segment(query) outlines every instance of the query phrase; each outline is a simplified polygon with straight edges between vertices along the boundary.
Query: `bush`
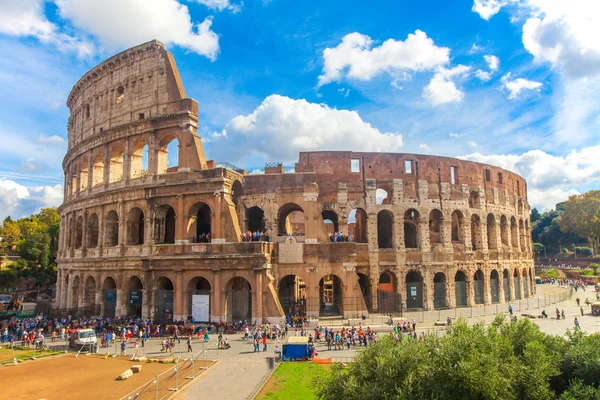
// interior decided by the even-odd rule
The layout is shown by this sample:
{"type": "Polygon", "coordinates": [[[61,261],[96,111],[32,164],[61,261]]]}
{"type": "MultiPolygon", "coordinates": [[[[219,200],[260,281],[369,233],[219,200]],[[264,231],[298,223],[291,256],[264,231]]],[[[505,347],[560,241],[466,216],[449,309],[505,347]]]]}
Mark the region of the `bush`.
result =
{"type": "Polygon", "coordinates": [[[577,256],[587,257],[591,257],[592,255],[592,249],[589,247],[576,247],[576,250],[577,256]]]}

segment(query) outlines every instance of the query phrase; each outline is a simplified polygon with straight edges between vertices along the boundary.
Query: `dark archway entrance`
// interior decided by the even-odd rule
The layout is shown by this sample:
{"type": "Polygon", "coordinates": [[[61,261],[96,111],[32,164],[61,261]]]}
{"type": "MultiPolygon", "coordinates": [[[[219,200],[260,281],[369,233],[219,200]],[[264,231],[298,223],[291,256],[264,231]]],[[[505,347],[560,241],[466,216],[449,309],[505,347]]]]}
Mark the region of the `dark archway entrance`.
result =
{"type": "Polygon", "coordinates": [[[390,271],[385,271],[380,275],[379,282],[378,301],[379,313],[388,314],[397,313],[401,308],[401,301],[400,297],[397,293],[397,282],[395,277],[390,271]]]}
{"type": "Polygon", "coordinates": [[[248,230],[251,232],[256,232],[265,233],[266,227],[264,216],[264,212],[260,207],[255,206],[247,209],[247,218],[248,230]]]}
{"type": "Polygon", "coordinates": [[[371,295],[371,288],[368,276],[362,273],[357,273],[358,277],[358,281],[362,296],[365,303],[366,307],[369,312],[373,312],[372,308],[371,295]]]}
{"type": "Polygon", "coordinates": [[[99,313],[96,309],[95,299],[96,289],[96,283],[93,277],[89,276],[85,281],[83,303],[83,314],[89,316],[96,315],[99,313]]]}
{"type": "Polygon", "coordinates": [[[297,316],[306,316],[306,284],[296,275],[287,275],[280,280],[278,294],[280,303],[286,315],[290,317],[297,316]]]}
{"type": "Polygon", "coordinates": [[[441,272],[437,272],[434,277],[434,308],[437,309],[447,308],[446,295],[446,288],[447,282],[446,275],[441,272]]]}
{"type": "Polygon", "coordinates": [[[337,275],[330,274],[322,278],[319,283],[320,293],[320,316],[337,316],[343,314],[343,286],[342,281],[337,275]]]}
{"type": "Polygon", "coordinates": [[[358,243],[368,243],[367,230],[367,214],[364,209],[358,208],[359,209],[354,209],[349,213],[348,220],[349,226],[348,231],[353,236],[349,239],[358,243]]]}
{"type": "Polygon", "coordinates": [[[196,243],[209,242],[211,235],[211,211],[209,205],[203,204],[198,210],[196,217],[196,233],[195,238],[196,243]]]}
{"type": "Polygon", "coordinates": [[[499,293],[499,275],[497,271],[493,269],[490,275],[490,285],[491,297],[492,303],[498,303],[500,302],[499,293]]]}
{"type": "Polygon", "coordinates": [[[104,281],[102,286],[103,296],[103,316],[106,317],[114,318],[116,313],[117,288],[115,280],[111,277],[107,277],[104,281]]]}
{"type": "Polygon", "coordinates": [[[328,234],[332,234],[338,232],[340,232],[339,227],[337,214],[334,211],[330,210],[323,210],[322,213],[322,217],[328,234]]]}
{"type": "Polygon", "coordinates": [[[160,277],[157,281],[155,295],[155,313],[154,320],[160,323],[167,323],[172,322],[173,318],[174,285],[170,279],[165,277],[160,277]]]}
{"type": "Polygon", "coordinates": [[[143,298],[143,286],[140,278],[136,276],[132,276],[129,280],[128,285],[128,304],[127,308],[128,316],[140,317],[142,316],[143,298]]]}
{"type": "Polygon", "coordinates": [[[468,303],[467,298],[466,277],[463,271],[457,271],[455,278],[455,291],[456,307],[466,307],[468,303]]]}
{"type": "Polygon", "coordinates": [[[245,279],[241,277],[233,277],[228,283],[226,287],[227,291],[225,310],[226,309],[227,322],[230,323],[244,321],[251,324],[252,316],[252,292],[250,283],[245,279]]]}
{"type": "Polygon", "coordinates": [[[483,304],[484,302],[484,276],[482,271],[478,269],[474,275],[474,296],[475,304],[483,304]]]}
{"type": "Polygon", "coordinates": [[[421,274],[415,271],[412,271],[407,274],[406,279],[406,297],[407,309],[418,309],[423,308],[423,280],[421,274]]]}
{"type": "Polygon", "coordinates": [[[513,277],[515,299],[521,299],[521,290],[520,277],[518,272],[515,268],[514,275],[514,279],[513,277]]]}
{"type": "Polygon", "coordinates": [[[419,220],[419,212],[413,209],[410,209],[405,212],[404,217],[404,240],[405,248],[418,248],[418,233],[417,228],[419,220]]]}
{"type": "Polygon", "coordinates": [[[391,212],[383,210],[378,213],[377,218],[378,245],[379,248],[393,248],[393,218],[391,212]]]}
{"type": "Polygon", "coordinates": [[[504,301],[509,303],[510,299],[510,289],[509,285],[510,273],[508,269],[503,270],[503,281],[504,297],[504,301]]]}

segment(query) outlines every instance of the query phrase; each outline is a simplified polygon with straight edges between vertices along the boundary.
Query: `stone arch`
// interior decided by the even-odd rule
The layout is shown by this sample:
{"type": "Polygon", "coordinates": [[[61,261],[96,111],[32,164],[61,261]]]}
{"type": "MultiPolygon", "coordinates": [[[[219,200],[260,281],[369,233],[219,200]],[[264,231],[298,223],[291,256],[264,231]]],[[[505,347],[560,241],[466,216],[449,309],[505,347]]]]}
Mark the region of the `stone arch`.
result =
{"type": "Polygon", "coordinates": [[[225,312],[228,323],[243,321],[252,322],[252,287],[249,281],[242,277],[238,276],[232,278],[227,282],[225,287],[227,295],[225,301],[225,312]]]}
{"type": "Polygon", "coordinates": [[[237,208],[240,202],[240,197],[244,194],[243,187],[240,181],[236,179],[233,183],[231,189],[231,197],[232,201],[236,207],[237,208]]]}
{"type": "Polygon", "coordinates": [[[155,311],[154,320],[160,323],[167,323],[173,320],[174,295],[175,287],[170,278],[163,276],[161,276],[156,279],[154,295],[154,303],[155,311]]]}
{"type": "Polygon", "coordinates": [[[413,270],[406,275],[406,305],[407,309],[418,309],[423,308],[423,278],[420,272],[413,270]]]}
{"type": "Polygon", "coordinates": [[[433,283],[434,287],[434,309],[441,309],[448,307],[446,294],[447,280],[446,276],[443,272],[439,272],[434,275],[433,283]]]}
{"type": "Polygon", "coordinates": [[[106,247],[116,247],[119,243],[119,216],[115,210],[112,210],[107,213],[105,224],[105,240],[104,242],[106,247]]]}
{"type": "Polygon", "coordinates": [[[443,215],[440,210],[436,209],[432,209],[429,214],[429,236],[430,244],[442,244],[442,235],[443,215]]]}
{"type": "Polygon", "coordinates": [[[487,228],[488,250],[494,250],[498,249],[497,236],[497,226],[495,217],[491,212],[487,217],[487,228]]]}
{"type": "Polygon", "coordinates": [[[95,187],[100,184],[104,183],[104,172],[105,168],[104,159],[104,155],[102,152],[98,152],[95,157],[93,161],[92,170],[92,187],[95,187]]]}
{"type": "Polygon", "coordinates": [[[500,286],[499,279],[499,275],[497,270],[493,268],[490,274],[490,287],[491,299],[492,303],[498,303],[501,301],[500,297],[499,284],[500,286]]]}
{"type": "Polygon", "coordinates": [[[80,176],[79,181],[79,190],[82,191],[86,189],[87,189],[88,185],[89,169],[89,161],[87,157],[84,157],[81,162],[80,176]]]}
{"type": "Polygon", "coordinates": [[[136,142],[131,153],[130,158],[130,175],[131,179],[143,178],[148,175],[149,171],[149,146],[146,140],[143,139],[136,142]]]}
{"type": "Polygon", "coordinates": [[[278,295],[280,303],[286,316],[306,316],[306,285],[302,279],[297,275],[289,274],[280,279],[278,287],[278,295]]]}
{"type": "Polygon", "coordinates": [[[517,225],[516,218],[513,216],[510,221],[511,245],[512,244],[513,249],[518,249],[519,245],[518,233],[518,229],[517,225]]]}
{"type": "Polygon", "coordinates": [[[129,215],[127,221],[127,245],[143,245],[145,238],[145,215],[143,210],[138,207],[134,207],[129,211],[129,215]]]}
{"type": "Polygon", "coordinates": [[[404,236],[405,248],[419,248],[418,230],[420,218],[418,210],[412,209],[408,209],[404,214],[404,236]]]}
{"type": "Polygon", "coordinates": [[[454,279],[455,289],[455,299],[456,307],[466,307],[468,304],[468,300],[467,287],[466,276],[464,272],[460,270],[458,270],[455,275],[454,279]]]}
{"type": "Polygon", "coordinates": [[[474,283],[473,281],[474,293],[474,300],[475,304],[484,304],[484,275],[481,269],[478,269],[475,273],[473,277],[474,283]]]}
{"type": "Polygon", "coordinates": [[[246,214],[247,226],[247,230],[251,232],[255,232],[257,231],[261,233],[265,233],[266,227],[265,214],[263,209],[257,206],[254,206],[247,209],[246,214]]]}
{"type": "Polygon", "coordinates": [[[117,285],[115,279],[109,276],[104,279],[102,286],[102,296],[103,316],[112,318],[116,316],[117,285]]]}
{"type": "Polygon", "coordinates": [[[304,210],[298,205],[294,203],[287,203],[279,208],[278,217],[278,235],[296,235],[303,236],[305,227],[304,216],[304,210]]]}
{"type": "MultiPolygon", "coordinates": [[[[212,286],[209,280],[203,276],[195,276],[188,281],[187,286],[188,300],[187,315],[192,316],[194,322],[209,322],[211,319],[211,309],[213,298],[212,286]],[[200,307],[199,312],[200,315],[194,316],[194,296],[208,296],[208,302],[204,301],[199,302],[200,307]]],[[[207,298],[205,297],[199,299],[204,300],[207,298]]]]}
{"type": "Polygon", "coordinates": [[[393,230],[393,214],[388,210],[381,210],[377,215],[378,244],[378,248],[393,248],[394,244],[393,230]]]}
{"type": "Polygon", "coordinates": [[[154,235],[156,243],[161,244],[171,244],[175,243],[176,227],[176,216],[175,209],[168,204],[159,205],[155,215],[154,226],[154,235]]]}
{"type": "Polygon", "coordinates": [[[457,243],[465,243],[464,235],[463,231],[464,219],[462,212],[458,210],[454,210],[451,215],[451,238],[452,242],[457,243]]]}
{"type": "Polygon", "coordinates": [[[399,296],[397,294],[397,279],[394,273],[387,270],[381,272],[379,279],[378,292],[378,301],[379,313],[386,314],[390,314],[399,312],[401,308],[401,304],[399,296]]]}
{"type": "Polygon", "coordinates": [[[503,279],[504,297],[504,301],[509,303],[510,299],[510,286],[509,282],[510,278],[510,270],[506,267],[503,271],[503,279]]]}
{"type": "Polygon", "coordinates": [[[471,219],[471,244],[473,250],[483,250],[483,244],[481,228],[481,223],[480,218],[478,214],[472,214],[471,219]]]}
{"type": "Polygon", "coordinates": [[[127,307],[127,315],[129,316],[142,317],[143,301],[143,282],[141,278],[137,275],[133,275],[128,278],[127,285],[128,292],[127,294],[128,298],[127,307]]]}
{"type": "Polygon", "coordinates": [[[96,309],[95,298],[97,289],[96,288],[96,282],[93,276],[90,275],[86,278],[84,286],[83,297],[83,309],[84,315],[89,316],[96,314],[96,309]]]}
{"type": "Polygon", "coordinates": [[[340,231],[339,229],[338,216],[336,212],[329,209],[325,209],[321,213],[326,230],[328,234],[332,234],[340,231]]]}
{"type": "Polygon", "coordinates": [[[82,247],[83,243],[83,218],[81,215],[77,217],[75,231],[75,247],[76,249],[80,249],[82,247]]]}
{"type": "Polygon", "coordinates": [[[509,225],[507,217],[504,215],[502,215],[500,221],[500,225],[501,239],[502,245],[506,246],[510,246],[509,235],[509,225]]]}
{"type": "Polygon", "coordinates": [[[69,309],[73,311],[77,308],[78,301],[80,288],[80,279],[78,275],[75,275],[71,282],[71,302],[68,306],[69,309]]]}
{"type": "Polygon", "coordinates": [[[173,172],[177,172],[181,163],[181,159],[180,142],[177,136],[173,134],[164,135],[159,142],[158,155],[157,160],[158,174],[163,174],[173,172]]]}
{"type": "Polygon", "coordinates": [[[109,163],[109,183],[114,183],[122,180],[124,172],[124,152],[122,147],[118,146],[114,146],[111,150],[110,154],[109,163]]]}
{"type": "Polygon", "coordinates": [[[349,227],[348,231],[353,234],[351,240],[353,240],[357,243],[368,243],[367,226],[367,214],[365,210],[361,208],[355,208],[350,211],[348,218],[349,227]]]}
{"type": "Polygon", "coordinates": [[[334,274],[328,274],[319,280],[320,306],[319,316],[326,316],[343,315],[343,282],[341,278],[334,274]]]}
{"type": "Polygon", "coordinates": [[[517,300],[522,298],[521,291],[521,281],[520,274],[517,268],[515,268],[513,274],[514,295],[517,300]]]}
{"type": "Polygon", "coordinates": [[[87,226],[87,248],[96,248],[99,243],[99,221],[97,213],[92,213],[88,219],[87,226]]]}
{"type": "Polygon", "coordinates": [[[212,225],[213,213],[211,207],[205,202],[196,202],[190,207],[188,215],[189,217],[188,230],[188,234],[192,242],[197,243],[206,243],[211,241],[212,235],[212,225]]]}

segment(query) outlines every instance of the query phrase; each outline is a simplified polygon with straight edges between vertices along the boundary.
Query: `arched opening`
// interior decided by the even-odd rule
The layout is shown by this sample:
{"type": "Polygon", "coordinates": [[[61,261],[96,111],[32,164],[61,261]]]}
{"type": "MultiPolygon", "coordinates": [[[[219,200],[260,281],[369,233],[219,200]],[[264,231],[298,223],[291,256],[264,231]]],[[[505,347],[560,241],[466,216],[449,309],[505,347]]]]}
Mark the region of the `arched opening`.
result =
{"type": "Polygon", "coordinates": [[[391,204],[391,200],[389,195],[387,191],[383,189],[377,187],[376,192],[376,204],[380,205],[381,204],[391,204]]]}
{"type": "Polygon", "coordinates": [[[209,322],[211,318],[210,310],[212,298],[210,281],[203,277],[195,277],[188,282],[187,290],[189,294],[188,303],[189,301],[188,314],[193,322],[209,322]]]}
{"type": "Polygon", "coordinates": [[[482,271],[478,269],[474,275],[474,296],[475,304],[483,304],[484,302],[484,276],[482,271]]]}
{"type": "Polygon", "coordinates": [[[367,307],[368,312],[372,312],[371,292],[371,288],[370,281],[367,275],[362,273],[357,273],[358,277],[358,281],[362,296],[365,303],[366,309],[367,307]]]}
{"type": "Polygon", "coordinates": [[[483,246],[482,242],[481,225],[479,216],[476,214],[471,215],[471,240],[472,250],[476,251],[477,250],[482,250],[483,246]]]}
{"type": "Polygon", "coordinates": [[[471,191],[469,197],[469,207],[472,208],[476,208],[476,209],[480,208],[480,199],[479,192],[475,191],[471,191]]]}
{"type": "Polygon", "coordinates": [[[406,303],[407,309],[418,309],[423,308],[423,279],[420,273],[416,271],[412,271],[407,274],[406,279],[406,303]]]}
{"type": "Polygon", "coordinates": [[[148,175],[148,171],[149,149],[147,142],[143,140],[136,143],[131,154],[131,167],[130,165],[131,170],[130,175],[131,179],[135,179],[144,177],[148,175]]]}
{"type": "Polygon", "coordinates": [[[520,240],[520,249],[523,253],[526,249],[525,244],[525,233],[523,220],[519,220],[519,224],[520,240]]]}
{"type": "Polygon", "coordinates": [[[494,215],[490,213],[487,217],[487,227],[488,249],[491,250],[495,250],[498,248],[497,237],[497,230],[496,221],[494,215]]]}
{"type": "Polygon", "coordinates": [[[159,146],[157,161],[158,169],[158,174],[161,174],[173,172],[177,172],[179,164],[179,143],[178,139],[174,136],[166,136],[160,141],[159,146]]]}
{"type": "Polygon", "coordinates": [[[368,243],[367,228],[367,215],[366,211],[360,208],[352,209],[349,214],[348,219],[349,228],[348,230],[351,236],[348,240],[358,243],[368,243]]]}
{"type": "Polygon", "coordinates": [[[463,230],[463,214],[457,210],[452,213],[451,218],[451,238],[452,242],[457,243],[464,243],[463,230]]]}
{"type": "Polygon", "coordinates": [[[95,157],[93,162],[92,173],[92,186],[94,187],[100,184],[104,183],[104,171],[105,167],[104,162],[104,154],[98,153],[95,157]]]}
{"type": "Polygon", "coordinates": [[[143,296],[143,285],[141,279],[137,276],[134,275],[129,278],[128,285],[128,316],[140,317],[142,316],[143,296]]]}
{"type": "Polygon", "coordinates": [[[99,220],[97,214],[93,213],[89,217],[87,225],[87,248],[95,248],[98,246],[99,232],[99,220]]]}
{"type": "Polygon", "coordinates": [[[298,205],[294,203],[289,203],[284,205],[279,209],[278,218],[278,234],[280,235],[304,236],[305,222],[303,209],[298,205]]]}
{"type": "Polygon", "coordinates": [[[418,248],[418,233],[419,213],[414,209],[408,209],[404,214],[404,236],[405,248],[418,248]]]}
{"type": "Polygon", "coordinates": [[[512,218],[511,216],[510,227],[511,238],[512,248],[517,249],[519,245],[518,238],[518,230],[516,220],[514,216],[512,218]]]}
{"type": "Polygon", "coordinates": [[[114,247],[118,245],[119,241],[119,218],[117,213],[112,209],[107,215],[106,219],[105,228],[105,247],[114,247]]]}
{"type": "Polygon", "coordinates": [[[71,290],[71,301],[68,307],[73,313],[76,313],[77,306],[79,294],[79,287],[80,283],[79,280],[79,276],[75,276],[72,281],[71,290]]]}
{"type": "Polygon", "coordinates": [[[73,165],[71,169],[71,179],[69,187],[69,193],[72,195],[78,191],[78,167],[77,165],[73,165]]]}
{"type": "Polygon", "coordinates": [[[509,246],[509,227],[508,220],[504,214],[503,216],[502,214],[500,223],[501,237],[501,241],[503,245],[508,246],[509,246]]]}
{"type": "Polygon", "coordinates": [[[521,299],[521,288],[520,275],[516,269],[514,270],[513,279],[515,299],[521,299]]]}
{"type": "Polygon", "coordinates": [[[174,209],[168,205],[162,205],[157,210],[155,218],[155,230],[154,234],[156,243],[161,244],[171,244],[175,243],[176,221],[176,215],[174,209]]]}
{"type": "Polygon", "coordinates": [[[393,217],[390,211],[386,210],[383,210],[378,213],[377,218],[378,240],[378,248],[393,248],[393,217]]]}
{"type": "Polygon", "coordinates": [[[80,183],[80,191],[86,190],[88,186],[89,170],[89,163],[88,158],[84,158],[81,163],[80,177],[79,181],[80,183]]]}
{"type": "Polygon", "coordinates": [[[492,303],[498,303],[500,302],[499,291],[499,275],[498,273],[495,269],[491,271],[490,278],[490,285],[491,297],[492,303]]]}
{"type": "Polygon", "coordinates": [[[102,286],[103,296],[103,316],[106,317],[114,318],[116,313],[117,288],[115,280],[111,277],[107,277],[104,281],[102,286]]]}
{"type": "Polygon", "coordinates": [[[250,283],[245,279],[241,277],[235,277],[230,280],[226,286],[227,294],[225,308],[228,323],[243,321],[252,324],[252,292],[250,283]]]}
{"type": "Polygon", "coordinates": [[[212,213],[210,207],[206,204],[202,204],[198,209],[195,215],[196,217],[196,224],[195,243],[207,243],[211,241],[212,234],[211,231],[212,213]]]}
{"type": "Polygon", "coordinates": [[[173,319],[173,312],[174,286],[171,280],[166,277],[159,277],[156,282],[155,296],[155,300],[154,304],[155,308],[155,312],[154,319],[159,323],[170,323],[173,319]]]}
{"type": "Polygon", "coordinates": [[[441,272],[437,272],[434,277],[434,308],[437,309],[447,308],[446,293],[446,288],[447,284],[446,279],[446,275],[441,272]]]}
{"type": "Polygon", "coordinates": [[[140,208],[136,207],[130,211],[127,223],[127,231],[128,235],[127,242],[128,245],[144,245],[145,223],[145,219],[144,212],[140,208]]]}
{"type": "Polygon", "coordinates": [[[503,270],[503,281],[504,297],[504,301],[509,303],[510,299],[510,289],[509,285],[510,273],[508,269],[503,270]]]}
{"type": "Polygon", "coordinates": [[[329,274],[322,278],[319,283],[320,295],[320,316],[334,316],[343,315],[343,286],[342,281],[337,275],[329,274]]]}
{"type": "Polygon", "coordinates": [[[466,307],[468,303],[467,298],[466,277],[463,271],[458,271],[455,275],[455,291],[456,307],[466,307]]]}
{"type": "Polygon", "coordinates": [[[339,232],[338,217],[334,211],[330,210],[323,210],[321,214],[322,214],[323,221],[327,232],[331,239],[333,234],[339,232]]]}
{"type": "Polygon", "coordinates": [[[390,314],[399,312],[401,309],[401,302],[400,297],[397,293],[397,283],[395,275],[388,271],[383,271],[379,277],[378,300],[379,313],[384,314],[390,314]]]}
{"type": "Polygon", "coordinates": [[[257,206],[253,206],[247,210],[247,219],[248,231],[255,232],[264,233],[266,229],[265,215],[263,210],[257,206]]]}
{"type": "Polygon", "coordinates": [[[443,217],[442,212],[434,208],[429,215],[429,234],[430,244],[438,244],[442,243],[441,230],[442,229],[443,217]]]}
{"type": "Polygon", "coordinates": [[[529,221],[527,220],[525,220],[525,230],[524,234],[525,238],[525,245],[526,251],[530,251],[531,249],[531,231],[529,227],[529,221]]]}
{"type": "Polygon", "coordinates": [[[242,185],[239,180],[235,180],[232,186],[232,192],[231,197],[232,201],[236,207],[237,208],[239,204],[240,200],[240,196],[244,195],[243,194],[243,189],[242,185]]]}
{"type": "Polygon", "coordinates": [[[523,274],[521,280],[522,278],[523,284],[523,297],[525,298],[529,297],[529,286],[528,284],[529,280],[527,276],[528,275],[526,270],[523,270],[523,274]]]}
{"type": "Polygon", "coordinates": [[[110,154],[109,167],[109,183],[112,183],[120,181],[123,179],[123,175],[124,157],[124,153],[122,148],[117,146],[113,148],[110,154]]]}
{"type": "Polygon", "coordinates": [[[93,277],[89,276],[85,281],[83,298],[83,311],[82,309],[83,314],[88,316],[97,315],[96,308],[95,300],[96,290],[96,283],[93,277]]]}
{"type": "Polygon", "coordinates": [[[280,280],[279,285],[278,294],[280,303],[284,311],[286,316],[293,318],[295,316],[301,317],[306,315],[306,286],[302,279],[296,275],[287,275],[280,280]]]}
{"type": "Polygon", "coordinates": [[[75,238],[75,248],[79,250],[82,246],[83,242],[83,220],[82,216],[79,216],[76,221],[75,238]]]}

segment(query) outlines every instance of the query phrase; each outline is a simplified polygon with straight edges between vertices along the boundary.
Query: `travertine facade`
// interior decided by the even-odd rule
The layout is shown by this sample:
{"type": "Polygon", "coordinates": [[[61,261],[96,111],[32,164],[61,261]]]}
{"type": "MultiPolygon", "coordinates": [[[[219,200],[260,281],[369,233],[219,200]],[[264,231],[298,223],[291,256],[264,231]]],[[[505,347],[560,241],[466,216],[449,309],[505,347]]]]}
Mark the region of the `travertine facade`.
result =
{"type": "Polygon", "coordinates": [[[69,96],[69,149],[63,163],[65,174],[65,202],[60,208],[61,228],[56,308],[103,315],[139,315],[160,320],[190,317],[192,294],[210,295],[210,320],[279,319],[298,305],[312,316],[338,314],[351,317],[372,312],[395,312],[401,309],[431,309],[501,302],[532,295],[534,271],[525,179],[500,168],[452,158],[407,154],[339,152],[301,152],[294,173],[285,173],[280,165],[266,166],[264,175],[249,175],[242,169],[206,160],[197,130],[197,102],[186,97],[174,60],[161,43],[154,41],[127,50],[103,62],[79,80],[69,96]],[[242,242],[244,231],[262,231],[261,241],[242,242]],[[329,233],[339,232],[351,238],[346,242],[330,242],[329,233]],[[287,238],[285,232],[301,235],[287,238]]]}

